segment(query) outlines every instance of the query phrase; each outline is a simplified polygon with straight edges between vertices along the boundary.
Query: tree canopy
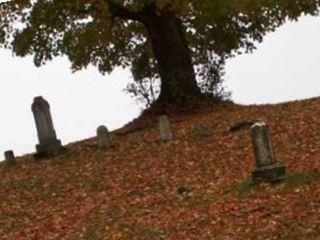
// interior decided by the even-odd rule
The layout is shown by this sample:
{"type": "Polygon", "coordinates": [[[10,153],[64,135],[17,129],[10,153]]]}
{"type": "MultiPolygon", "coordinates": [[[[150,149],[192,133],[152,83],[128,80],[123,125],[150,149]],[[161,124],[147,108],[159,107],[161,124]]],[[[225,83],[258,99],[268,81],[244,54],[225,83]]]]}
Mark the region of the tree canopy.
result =
{"type": "Polygon", "coordinates": [[[179,97],[189,94],[187,89],[196,88],[189,80],[189,87],[182,86],[188,77],[198,81],[203,91],[215,92],[220,81],[220,77],[223,72],[224,60],[242,52],[249,52],[255,49],[255,41],[261,42],[265,34],[274,30],[288,20],[296,20],[303,14],[317,15],[319,11],[320,0],[140,0],[14,0],[1,3],[0,8],[0,37],[1,45],[12,49],[17,56],[33,55],[35,65],[40,66],[55,57],[66,55],[72,64],[72,70],[78,70],[84,68],[91,64],[97,67],[101,73],[110,73],[116,67],[130,67],[135,80],[152,79],[161,79],[161,92],[167,92],[167,99],[172,99],[174,95],[179,97]],[[189,69],[182,75],[174,72],[189,69]],[[169,93],[169,88],[176,88],[169,93]],[[180,59],[175,55],[182,55],[180,59]]]}

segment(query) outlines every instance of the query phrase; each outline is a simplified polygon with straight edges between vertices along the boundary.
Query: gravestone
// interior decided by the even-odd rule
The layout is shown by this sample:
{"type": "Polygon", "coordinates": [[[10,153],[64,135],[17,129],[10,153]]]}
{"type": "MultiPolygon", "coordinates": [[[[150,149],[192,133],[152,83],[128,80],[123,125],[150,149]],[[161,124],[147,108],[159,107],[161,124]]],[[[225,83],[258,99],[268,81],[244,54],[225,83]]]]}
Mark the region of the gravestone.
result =
{"type": "Polygon", "coordinates": [[[97,133],[98,145],[100,149],[105,149],[110,147],[109,134],[108,129],[104,126],[99,126],[97,129],[97,133]]]}
{"type": "Polygon", "coordinates": [[[47,101],[42,97],[40,96],[33,99],[32,110],[34,116],[38,137],[40,143],[36,145],[37,157],[47,157],[54,156],[61,152],[62,148],[61,141],[57,139],[55,130],[54,129],[50,112],[50,107],[47,101]]]}
{"type": "Polygon", "coordinates": [[[159,126],[160,136],[162,141],[169,141],[173,139],[173,133],[172,133],[170,121],[167,115],[162,115],[160,116],[159,117],[159,126]]]}
{"type": "Polygon", "coordinates": [[[14,154],[12,150],[10,150],[5,152],[4,151],[5,160],[6,164],[11,166],[16,164],[15,158],[14,154]]]}
{"type": "Polygon", "coordinates": [[[252,173],[252,178],[253,182],[257,183],[265,181],[266,182],[276,182],[283,179],[285,176],[285,167],[277,162],[275,158],[272,145],[268,127],[264,122],[258,122],[251,126],[251,134],[252,142],[256,163],[256,167],[252,173]]]}

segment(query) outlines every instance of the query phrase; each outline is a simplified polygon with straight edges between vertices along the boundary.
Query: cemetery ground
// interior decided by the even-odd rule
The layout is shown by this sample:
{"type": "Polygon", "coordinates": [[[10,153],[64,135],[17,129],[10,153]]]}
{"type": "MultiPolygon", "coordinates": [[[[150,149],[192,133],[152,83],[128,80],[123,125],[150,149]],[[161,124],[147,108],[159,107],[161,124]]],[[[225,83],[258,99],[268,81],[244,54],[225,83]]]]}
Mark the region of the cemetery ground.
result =
{"type": "Polygon", "coordinates": [[[124,128],[112,133],[110,139],[111,147],[107,149],[99,149],[97,139],[93,138],[69,144],[61,154],[43,161],[35,161],[33,155],[18,157],[15,165],[0,164],[0,239],[68,239],[149,240],[166,239],[170,240],[203,239],[320,239],[320,98],[273,105],[241,106],[228,103],[204,107],[195,114],[169,114],[174,135],[173,140],[164,142],[160,140],[156,118],[147,115],[124,128]],[[250,181],[255,162],[248,128],[235,133],[229,131],[230,125],[249,119],[260,119],[268,123],[273,144],[276,159],[286,167],[287,177],[284,181],[272,185],[268,184],[252,185],[250,181]]]}

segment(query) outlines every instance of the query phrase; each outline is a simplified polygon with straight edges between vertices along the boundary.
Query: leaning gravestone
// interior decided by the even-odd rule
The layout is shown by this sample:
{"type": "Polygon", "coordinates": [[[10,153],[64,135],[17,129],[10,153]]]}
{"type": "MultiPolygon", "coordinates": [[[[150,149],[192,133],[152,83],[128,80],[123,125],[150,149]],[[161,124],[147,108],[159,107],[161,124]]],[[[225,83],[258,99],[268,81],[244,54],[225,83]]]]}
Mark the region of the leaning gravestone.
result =
{"type": "Polygon", "coordinates": [[[97,133],[98,145],[100,149],[105,149],[110,147],[109,137],[109,133],[107,128],[104,126],[99,126],[97,129],[97,133]]]}
{"type": "Polygon", "coordinates": [[[268,127],[264,122],[258,122],[251,126],[251,135],[253,148],[256,161],[256,169],[252,173],[252,178],[253,182],[258,183],[263,181],[268,182],[277,182],[285,177],[285,167],[277,162],[274,156],[271,140],[268,127]]]}
{"type": "Polygon", "coordinates": [[[163,115],[159,117],[159,126],[160,136],[162,141],[169,141],[173,139],[173,133],[172,133],[170,121],[167,115],[163,115]]]}
{"type": "Polygon", "coordinates": [[[36,145],[37,157],[47,157],[54,156],[61,152],[62,148],[61,141],[57,139],[55,130],[54,129],[50,112],[50,107],[47,101],[43,97],[39,96],[39,97],[34,98],[34,101],[32,105],[32,110],[34,117],[38,135],[39,142],[40,143],[36,145]]]}
{"type": "Polygon", "coordinates": [[[6,164],[10,166],[12,166],[16,164],[15,158],[14,154],[12,150],[11,150],[4,152],[5,160],[6,164]]]}

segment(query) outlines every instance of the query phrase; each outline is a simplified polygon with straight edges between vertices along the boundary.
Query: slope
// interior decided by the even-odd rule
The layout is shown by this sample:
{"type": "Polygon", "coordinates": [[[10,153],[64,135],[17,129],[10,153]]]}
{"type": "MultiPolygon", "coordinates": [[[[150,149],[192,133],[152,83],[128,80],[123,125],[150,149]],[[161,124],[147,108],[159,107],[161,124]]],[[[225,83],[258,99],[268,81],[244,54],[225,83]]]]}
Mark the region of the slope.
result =
{"type": "Polygon", "coordinates": [[[119,131],[111,136],[113,147],[107,150],[99,150],[94,138],[67,145],[64,153],[47,161],[35,162],[31,154],[19,158],[17,167],[7,167],[4,163],[0,164],[0,239],[102,239],[115,240],[119,239],[142,240],[171,239],[320,239],[320,98],[274,105],[240,106],[229,103],[210,106],[194,114],[176,114],[170,115],[175,138],[172,142],[160,142],[156,121],[151,119],[145,127],[135,131],[119,131]],[[260,119],[266,121],[269,125],[277,160],[286,166],[288,177],[284,182],[274,185],[263,184],[259,186],[251,185],[249,180],[254,163],[250,137],[247,130],[232,134],[228,130],[231,124],[248,119],[260,119]]]}

